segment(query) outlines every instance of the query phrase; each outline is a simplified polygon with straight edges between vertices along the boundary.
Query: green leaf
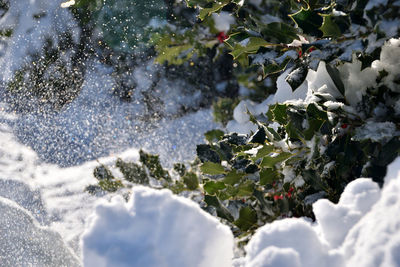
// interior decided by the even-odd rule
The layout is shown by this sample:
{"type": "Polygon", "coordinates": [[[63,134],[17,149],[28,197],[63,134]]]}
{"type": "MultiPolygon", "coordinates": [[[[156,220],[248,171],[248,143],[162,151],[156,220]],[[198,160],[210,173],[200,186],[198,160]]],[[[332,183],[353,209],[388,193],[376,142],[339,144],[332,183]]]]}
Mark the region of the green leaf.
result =
{"type": "Polygon", "coordinates": [[[326,69],[332,80],[339,91],[344,97],[345,93],[345,88],[342,80],[341,79],[340,74],[336,67],[331,66],[330,64],[326,64],[326,69]]]}
{"type": "Polygon", "coordinates": [[[220,10],[230,2],[229,0],[220,0],[220,1],[213,3],[211,7],[207,8],[204,8],[200,9],[199,17],[202,21],[203,20],[208,16],[209,16],[213,13],[217,12],[220,10]]]}
{"type": "Polygon", "coordinates": [[[144,168],[135,163],[131,162],[125,162],[121,159],[117,159],[116,163],[116,167],[119,168],[120,171],[123,175],[126,180],[134,183],[141,184],[148,184],[149,182],[149,178],[144,168]]]}
{"type": "Polygon", "coordinates": [[[235,170],[232,170],[232,171],[228,173],[222,181],[223,181],[223,183],[230,185],[234,185],[238,183],[242,178],[244,174],[243,173],[239,173],[235,170]]]}
{"type": "Polygon", "coordinates": [[[272,40],[276,39],[278,42],[283,43],[290,43],[294,40],[299,38],[297,34],[298,33],[296,29],[290,26],[285,23],[277,22],[273,22],[268,24],[260,26],[261,30],[261,32],[266,39],[272,39],[272,40]]]}
{"type": "Polygon", "coordinates": [[[220,218],[223,218],[231,222],[235,221],[234,220],[233,216],[231,214],[228,209],[224,207],[216,196],[205,195],[204,199],[205,203],[209,206],[213,206],[216,210],[217,214],[220,218]]]}
{"type": "Polygon", "coordinates": [[[273,135],[274,140],[279,141],[283,140],[282,139],[280,135],[272,128],[271,127],[267,127],[268,132],[273,135]]]}
{"type": "Polygon", "coordinates": [[[283,152],[274,157],[270,157],[268,156],[263,158],[262,163],[261,161],[260,167],[267,167],[272,168],[278,163],[283,162],[292,156],[292,154],[288,152],[283,152]]]}
{"type": "Polygon", "coordinates": [[[257,213],[252,208],[248,207],[243,207],[245,208],[241,208],[239,212],[239,217],[234,223],[240,230],[245,231],[249,230],[251,228],[256,225],[257,221],[257,213]]]}
{"type": "Polygon", "coordinates": [[[149,171],[151,176],[156,179],[164,179],[171,182],[171,178],[168,172],[169,171],[164,170],[159,160],[159,156],[146,153],[142,150],[139,151],[140,158],[140,162],[144,163],[142,164],[147,167],[149,171]]]}
{"type": "Polygon", "coordinates": [[[204,134],[206,139],[209,143],[212,143],[221,140],[221,139],[224,135],[224,132],[220,130],[212,130],[210,131],[209,131],[204,134]]]}
{"type": "Polygon", "coordinates": [[[241,41],[246,39],[247,38],[251,37],[251,36],[248,32],[242,31],[239,32],[231,33],[228,38],[223,42],[232,50],[233,50],[236,44],[241,41]]]}
{"type": "Polygon", "coordinates": [[[289,75],[285,78],[286,82],[290,85],[293,92],[304,82],[308,73],[308,68],[305,66],[303,65],[289,73],[289,75]]]}
{"type": "Polygon", "coordinates": [[[311,140],[315,133],[319,131],[324,124],[324,123],[328,121],[328,117],[326,111],[321,110],[315,105],[317,104],[312,103],[307,106],[306,112],[308,116],[308,121],[309,127],[303,132],[304,134],[304,138],[307,140],[311,140]]]}
{"type": "Polygon", "coordinates": [[[200,165],[200,169],[203,173],[213,175],[224,174],[225,172],[224,168],[221,164],[210,162],[205,162],[201,167],[200,165]]]}
{"type": "Polygon", "coordinates": [[[275,63],[271,63],[263,66],[263,78],[265,78],[269,75],[276,74],[284,71],[289,63],[289,62],[293,59],[289,57],[286,57],[284,61],[280,64],[275,63]]]}
{"type": "Polygon", "coordinates": [[[234,58],[235,59],[239,58],[242,55],[253,54],[257,52],[261,47],[268,47],[275,46],[275,44],[272,44],[259,37],[248,37],[248,38],[244,40],[240,43],[236,43],[231,53],[230,53],[234,58]]]}
{"type": "Polygon", "coordinates": [[[284,125],[286,124],[288,120],[287,113],[288,106],[284,104],[278,104],[280,103],[273,105],[272,104],[269,108],[270,111],[273,116],[272,120],[279,123],[279,124],[284,125]]]}
{"type": "Polygon", "coordinates": [[[247,180],[242,183],[238,185],[237,190],[236,198],[237,197],[248,197],[252,196],[255,186],[253,181],[249,180],[247,180]]]}
{"type": "Polygon", "coordinates": [[[274,213],[272,209],[272,206],[269,201],[266,200],[263,192],[256,190],[254,190],[253,194],[254,196],[259,202],[263,212],[269,215],[270,216],[274,216],[274,213]]]}
{"type": "Polygon", "coordinates": [[[277,171],[275,171],[271,168],[266,168],[260,171],[260,185],[262,185],[273,184],[271,183],[279,179],[279,175],[278,175],[277,171]]]}
{"type": "Polygon", "coordinates": [[[196,190],[198,188],[199,184],[198,179],[195,173],[191,172],[187,173],[182,177],[184,183],[189,190],[196,190]]]}
{"type": "Polygon", "coordinates": [[[103,180],[113,180],[114,178],[113,174],[111,172],[106,166],[102,164],[94,169],[93,173],[94,177],[100,181],[103,180]]]}
{"type": "Polygon", "coordinates": [[[211,195],[215,195],[218,191],[225,189],[226,187],[224,183],[219,181],[217,182],[213,181],[209,181],[205,183],[203,187],[206,192],[211,195]]]}
{"type": "Polygon", "coordinates": [[[334,22],[333,17],[333,15],[323,15],[323,22],[320,28],[319,28],[323,33],[323,37],[340,37],[341,35],[341,31],[338,25],[334,22]]]}
{"type": "Polygon", "coordinates": [[[290,120],[288,124],[285,127],[285,129],[289,137],[295,139],[301,139],[302,137],[302,132],[297,128],[296,127],[292,120],[290,120]]]}
{"type": "Polygon", "coordinates": [[[255,160],[268,155],[272,152],[273,152],[274,148],[272,145],[265,145],[260,149],[258,150],[256,156],[252,159],[255,160]]]}
{"type": "Polygon", "coordinates": [[[109,192],[115,192],[120,188],[124,187],[121,181],[119,180],[100,180],[98,184],[102,190],[109,192]]]}
{"type": "Polygon", "coordinates": [[[328,120],[328,116],[326,111],[319,109],[315,103],[312,103],[307,106],[306,112],[309,117],[324,120],[328,120]]]}
{"type": "Polygon", "coordinates": [[[250,137],[250,141],[248,142],[253,143],[264,144],[266,139],[266,133],[264,127],[259,127],[257,131],[254,135],[250,137]]]}
{"type": "Polygon", "coordinates": [[[301,8],[301,10],[291,15],[289,15],[294,21],[303,31],[304,33],[319,37],[321,37],[322,33],[319,29],[321,26],[323,22],[323,18],[315,11],[314,10],[301,8]]]}

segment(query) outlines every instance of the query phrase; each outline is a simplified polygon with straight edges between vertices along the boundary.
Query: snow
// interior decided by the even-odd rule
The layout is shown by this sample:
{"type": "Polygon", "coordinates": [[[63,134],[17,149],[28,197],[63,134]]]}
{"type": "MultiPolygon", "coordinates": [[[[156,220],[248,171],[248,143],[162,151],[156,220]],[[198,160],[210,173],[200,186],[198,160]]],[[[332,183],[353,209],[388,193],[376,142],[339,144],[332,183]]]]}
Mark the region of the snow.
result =
{"type": "Polygon", "coordinates": [[[387,5],[388,0],[369,0],[365,8],[365,10],[370,10],[374,8],[380,6],[378,5],[383,5],[383,6],[387,5]]]}
{"type": "Polygon", "coordinates": [[[314,203],[313,208],[314,213],[317,218],[318,226],[321,230],[322,236],[330,245],[332,248],[336,248],[342,244],[348,232],[360,219],[365,213],[369,211],[372,205],[379,199],[380,193],[378,185],[369,179],[361,178],[349,184],[341,196],[339,203],[335,205],[326,199],[322,199],[314,203]]]}
{"type": "Polygon", "coordinates": [[[373,141],[384,143],[385,143],[392,139],[394,135],[395,136],[398,135],[395,124],[391,122],[379,122],[367,121],[365,124],[360,127],[356,129],[356,132],[352,139],[357,140],[362,140],[369,139],[373,141]]]}
{"type": "MultiPolygon", "coordinates": [[[[271,223],[259,228],[246,247],[246,266],[263,266],[256,263],[267,262],[270,257],[276,258],[274,260],[279,262],[275,255],[285,255],[282,259],[284,265],[290,265],[290,259],[293,257],[294,266],[307,266],[311,267],[324,266],[344,266],[339,254],[329,252],[327,245],[322,243],[317,234],[307,221],[300,219],[286,219],[271,223]]],[[[268,266],[281,266],[279,265],[265,265],[268,266]]]]}
{"type": "Polygon", "coordinates": [[[115,266],[179,266],[183,265],[238,266],[252,267],[257,266],[341,266],[399,266],[400,220],[396,215],[400,205],[399,193],[400,187],[399,157],[389,168],[384,188],[381,190],[377,184],[368,178],[360,178],[348,184],[336,205],[322,198],[312,205],[317,220],[314,224],[308,219],[294,218],[275,221],[258,229],[245,248],[247,255],[243,258],[238,258],[231,263],[233,240],[228,229],[187,199],[174,196],[167,190],[158,191],[141,187],[135,189],[132,197],[127,204],[122,198],[114,198],[111,202],[100,204],[91,218],[83,238],[83,247],[84,261],[87,266],[109,266],[110,262],[115,266]],[[195,257],[200,253],[210,256],[209,260],[221,260],[222,262],[206,262],[208,259],[195,257]],[[196,254],[192,255],[193,243],[196,248],[196,254]],[[147,254],[140,253],[145,247],[147,254]],[[173,256],[167,257],[179,253],[180,257],[173,256]],[[197,226],[193,230],[194,220],[197,226]]]}
{"type": "Polygon", "coordinates": [[[382,197],[373,207],[370,212],[365,215],[349,232],[344,242],[343,247],[344,255],[347,260],[348,266],[352,266],[356,265],[368,267],[377,266],[399,266],[400,262],[400,221],[397,215],[400,208],[400,202],[399,198],[400,190],[400,177],[398,177],[385,186],[381,193],[382,197]]]}
{"type": "Polygon", "coordinates": [[[249,134],[256,131],[258,127],[250,121],[250,117],[249,113],[255,116],[259,115],[264,114],[268,111],[268,106],[271,102],[273,95],[259,104],[254,102],[250,100],[242,100],[235,108],[233,112],[233,116],[234,120],[229,121],[226,127],[228,132],[236,132],[242,134],[249,134]]]}
{"type": "Polygon", "coordinates": [[[212,17],[214,21],[215,25],[214,25],[217,30],[221,32],[228,32],[230,28],[230,25],[235,23],[235,19],[230,13],[225,11],[221,11],[219,14],[215,13],[212,14],[212,17]]]}
{"type": "Polygon", "coordinates": [[[371,179],[361,178],[349,183],[342,194],[338,204],[334,204],[325,199],[319,200],[312,205],[316,218],[316,222],[312,223],[303,219],[286,219],[274,222],[259,228],[246,247],[247,254],[240,266],[292,266],[342,266],[400,266],[400,220],[397,214],[400,207],[399,195],[400,191],[400,157],[389,166],[385,185],[382,190],[371,179]]]}
{"type": "Polygon", "coordinates": [[[71,13],[66,9],[61,7],[62,0],[47,1],[39,0],[9,0],[10,7],[8,12],[0,20],[0,30],[13,30],[13,33],[9,41],[7,41],[4,49],[1,53],[0,62],[0,66],[2,70],[1,78],[6,81],[12,78],[12,73],[24,63],[24,60],[29,60],[29,56],[33,54],[41,51],[46,38],[53,40],[53,45],[57,45],[59,40],[57,36],[62,33],[68,32],[72,33],[73,40],[77,41],[79,34],[79,28],[71,13]],[[34,18],[35,15],[42,15],[38,20],[34,18]]]}
{"type": "Polygon", "coordinates": [[[173,195],[170,191],[149,189],[144,187],[135,187],[132,191],[132,195],[127,204],[123,198],[115,197],[110,203],[105,203],[98,206],[82,238],[83,245],[83,262],[85,266],[165,266],[199,266],[216,267],[231,266],[233,255],[233,236],[229,228],[223,225],[214,217],[204,211],[195,203],[185,198],[173,195]]]}
{"type": "Polygon", "coordinates": [[[327,100],[334,101],[343,97],[336,87],[332,79],[328,73],[326,69],[326,63],[322,61],[318,64],[317,72],[310,69],[306,78],[308,85],[308,89],[307,93],[306,102],[315,101],[317,97],[316,94],[323,96],[327,100]]]}
{"type": "Polygon", "coordinates": [[[191,159],[195,153],[196,145],[204,140],[204,132],[219,127],[213,120],[211,110],[204,109],[173,119],[178,113],[177,109],[181,105],[196,106],[199,98],[196,94],[182,93],[184,87],[186,91],[191,86],[161,80],[158,85],[154,95],[162,99],[162,103],[155,104],[160,115],[165,117],[158,120],[150,121],[144,116],[153,114],[146,109],[142,93],[151,87],[152,79],[156,70],[149,61],[142,66],[134,70],[132,74],[137,81],[141,81],[136,88],[131,102],[121,102],[120,98],[112,93],[115,84],[110,74],[110,69],[96,62],[89,62],[84,84],[80,93],[77,98],[58,113],[36,114],[27,114],[16,118],[11,124],[16,135],[21,142],[31,147],[37,152],[40,159],[50,163],[55,163],[64,167],[81,164],[87,161],[121,152],[128,147],[140,147],[147,151],[160,154],[163,164],[171,164],[178,161],[186,161],[191,159]]]}
{"type": "Polygon", "coordinates": [[[50,267],[55,266],[79,266],[79,261],[72,251],[67,247],[59,234],[55,232],[40,226],[38,222],[33,218],[29,212],[14,202],[6,198],[0,197],[0,237],[0,262],[2,266],[46,266],[50,267]]]}
{"type": "Polygon", "coordinates": [[[371,68],[378,72],[384,70],[389,74],[382,79],[384,83],[391,90],[395,92],[400,92],[400,85],[395,82],[398,78],[400,74],[400,62],[397,60],[400,56],[400,39],[391,39],[385,43],[385,44],[382,48],[380,59],[373,62],[371,68]]]}

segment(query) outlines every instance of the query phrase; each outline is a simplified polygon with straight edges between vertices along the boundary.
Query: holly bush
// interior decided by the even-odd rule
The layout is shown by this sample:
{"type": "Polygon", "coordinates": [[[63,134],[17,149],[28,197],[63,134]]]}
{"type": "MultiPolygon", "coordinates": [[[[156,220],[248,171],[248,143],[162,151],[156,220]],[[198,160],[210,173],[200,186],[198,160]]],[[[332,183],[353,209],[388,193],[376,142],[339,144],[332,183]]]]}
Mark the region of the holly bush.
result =
{"type": "Polygon", "coordinates": [[[380,48],[384,41],[391,37],[398,35],[398,26],[386,31],[382,29],[395,22],[400,7],[394,4],[395,1],[379,2],[348,0],[343,1],[293,0],[280,1],[268,0],[249,1],[229,0],[220,1],[208,0],[185,0],[188,6],[197,10],[197,19],[190,28],[180,28],[175,25],[166,25],[164,32],[160,32],[154,35],[153,39],[158,55],[155,62],[173,64],[180,64],[194,57],[203,56],[210,48],[217,49],[216,57],[229,52],[235,61],[237,79],[243,85],[250,89],[267,91],[262,97],[271,92],[266,83],[259,83],[267,78],[272,78],[274,82],[277,75],[290,68],[291,70],[286,79],[294,91],[305,79],[309,69],[316,70],[319,62],[323,60],[334,70],[336,66],[344,62],[351,62],[352,54],[356,52],[363,65],[370,63],[379,56],[380,48]],[[219,24],[230,23],[229,28],[221,30],[219,24]],[[223,16],[226,22],[220,22],[219,16],[223,16]]]}
{"type": "MultiPolygon", "coordinates": [[[[258,126],[258,130],[249,136],[215,130],[205,133],[207,143],[197,145],[197,159],[188,165],[177,163],[171,171],[163,169],[157,156],[140,151],[140,163],[132,163],[118,159],[115,166],[123,176],[103,165],[96,168],[94,174],[100,182],[87,188],[89,192],[120,192],[136,184],[143,184],[157,188],[168,188],[178,194],[188,196],[200,203],[203,208],[229,225],[237,237],[248,238],[259,226],[280,218],[305,216],[313,218],[311,203],[322,197],[337,202],[346,185],[358,177],[370,177],[382,186],[387,167],[399,154],[400,148],[398,106],[400,95],[398,72],[393,70],[394,62],[377,69],[377,62],[385,60],[387,56],[381,53],[383,42],[399,33],[398,26],[390,31],[382,32],[380,27],[387,27],[387,23],[395,21],[399,7],[389,0],[386,4],[364,1],[238,1],[186,0],[187,5],[197,10],[197,19],[190,28],[178,25],[168,25],[152,37],[157,54],[156,62],[166,64],[185,64],[213,48],[215,59],[228,52],[235,60],[237,80],[245,86],[262,86],[268,78],[289,69],[286,80],[294,91],[303,83],[309,71],[317,70],[321,60],[337,91],[316,89],[307,100],[271,104],[267,113],[256,117],[249,113],[250,121],[258,126]],[[370,83],[361,85],[357,88],[350,82],[346,68],[353,69],[357,75],[370,70],[374,67],[373,78],[370,83]],[[228,32],[220,32],[217,28],[215,17],[217,12],[234,18],[228,32]]],[[[215,105],[222,110],[236,99],[215,105]]],[[[233,115],[227,111],[226,116],[233,115]]]]}
{"type": "MultiPolygon", "coordinates": [[[[269,106],[268,112],[261,117],[256,118],[250,114],[250,120],[258,126],[258,130],[249,136],[234,133],[226,134],[220,130],[209,131],[204,135],[208,143],[197,145],[197,159],[188,166],[181,163],[175,165],[171,173],[162,167],[157,156],[140,151],[140,164],[118,160],[115,165],[123,176],[120,180],[104,164],[95,169],[94,175],[99,181],[98,185],[87,187],[88,192],[115,192],[122,188],[143,184],[157,188],[168,188],[178,194],[189,195],[207,211],[219,217],[231,227],[236,236],[249,237],[259,226],[279,218],[305,216],[313,218],[311,203],[322,197],[337,202],[346,185],[351,181],[360,177],[370,177],[382,186],[387,167],[400,153],[400,134],[398,130],[399,119],[395,112],[396,104],[388,99],[400,99],[399,87],[388,88],[392,81],[387,72],[379,71],[375,81],[367,88],[366,95],[356,107],[351,106],[342,95],[336,98],[315,94],[313,101],[302,101],[278,103],[269,106]]],[[[336,79],[343,83],[340,72],[336,79]]],[[[391,79],[397,79],[395,75],[391,79]]]]}

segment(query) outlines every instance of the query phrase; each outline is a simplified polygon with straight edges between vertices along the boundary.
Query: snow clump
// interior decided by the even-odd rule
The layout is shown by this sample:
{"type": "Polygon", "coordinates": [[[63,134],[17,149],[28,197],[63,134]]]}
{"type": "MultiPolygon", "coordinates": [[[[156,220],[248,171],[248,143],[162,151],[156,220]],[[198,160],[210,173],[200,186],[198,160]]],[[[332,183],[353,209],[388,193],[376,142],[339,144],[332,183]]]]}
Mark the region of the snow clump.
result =
{"type": "Polygon", "coordinates": [[[188,199],[176,196],[167,190],[156,190],[143,187],[135,187],[127,204],[121,197],[114,198],[111,202],[99,205],[83,237],[83,262],[85,266],[145,266],[149,267],[170,266],[187,266],[228,267],[232,266],[233,250],[233,236],[229,228],[221,224],[218,220],[202,210],[197,204],[188,199]]]}
{"type": "Polygon", "coordinates": [[[245,248],[247,253],[246,257],[239,262],[239,266],[251,267],[258,266],[326,266],[330,267],[339,266],[361,266],[366,267],[381,266],[389,267],[400,266],[400,219],[396,215],[400,207],[400,157],[389,166],[384,188],[382,190],[371,179],[361,178],[349,183],[342,194],[338,204],[334,204],[323,198],[312,205],[316,218],[316,222],[312,223],[303,219],[285,219],[268,224],[258,229],[256,233],[245,248]]]}

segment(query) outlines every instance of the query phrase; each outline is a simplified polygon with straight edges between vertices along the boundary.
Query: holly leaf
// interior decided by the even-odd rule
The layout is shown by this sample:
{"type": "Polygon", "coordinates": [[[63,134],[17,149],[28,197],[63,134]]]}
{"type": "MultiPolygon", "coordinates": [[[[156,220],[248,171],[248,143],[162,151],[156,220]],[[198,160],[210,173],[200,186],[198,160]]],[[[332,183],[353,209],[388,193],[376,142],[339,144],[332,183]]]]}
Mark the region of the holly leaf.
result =
{"type": "Polygon", "coordinates": [[[240,230],[245,231],[246,231],[253,227],[257,222],[257,215],[256,211],[249,207],[244,207],[240,209],[239,213],[239,217],[234,223],[240,230]]]}
{"type": "Polygon", "coordinates": [[[301,10],[293,14],[289,15],[298,26],[302,29],[304,33],[319,37],[322,37],[322,33],[320,29],[319,29],[321,26],[323,22],[323,18],[314,10],[301,8],[301,10]]]}
{"type": "Polygon", "coordinates": [[[320,28],[319,28],[323,33],[323,37],[336,37],[336,38],[341,36],[341,31],[338,25],[334,22],[333,17],[333,15],[323,15],[323,22],[320,28]]]}
{"type": "Polygon", "coordinates": [[[228,0],[222,0],[224,1],[220,1],[213,3],[211,7],[207,8],[201,8],[199,14],[199,16],[200,20],[204,20],[207,16],[209,16],[213,13],[220,11],[223,7],[230,3],[230,1],[228,0]]]}
{"type": "Polygon", "coordinates": [[[260,171],[260,185],[263,185],[272,184],[272,182],[276,181],[279,177],[278,173],[271,168],[266,168],[260,171]]]}
{"type": "Polygon", "coordinates": [[[195,173],[191,172],[187,173],[182,177],[184,183],[189,190],[194,190],[198,188],[199,184],[198,179],[195,173]]]}
{"type": "Polygon", "coordinates": [[[296,29],[285,23],[277,22],[273,22],[268,24],[260,26],[262,35],[267,39],[271,39],[272,41],[276,40],[281,43],[290,43],[294,40],[299,38],[297,34],[298,33],[296,29]]]}
{"type": "Polygon", "coordinates": [[[282,125],[284,125],[286,124],[288,120],[287,111],[288,106],[284,104],[279,104],[279,103],[269,107],[269,109],[271,112],[272,118],[268,118],[271,120],[277,122],[282,125]]]}
{"type": "Polygon", "coordinates": [[[215,175],[224,174],[225,172],[224,167],[220,164],[212,162],[205,162],[204,164],[200,166],[200,170],[204,173],[206,174],[215,175]]]}
{"type": "Polygon", "coordinates": [[[265,145],[260,149],[258,150],[256,155],[253,159],[254,161],[262,157],[269,155],[274,149],[275,148],[271,145],[265,145]]]}
{"type": "Polygon", "coordinates": [[[238,185],[237,190],[237,194],[234,196],[239,197],[248,197],[252,196],[255,186],[253,181],[249,180],[247,180],[242,183],[238,185]]]}
{"type": "Polygon", "coordinates": [[[237,184],[242,178],[244,174],[240,173],[239,174],[236,170],[232,170],[232,171],[228,173],[222,181],[222,182],[226,184],[233,185],[237,184]]]}
{"type": "Polygon", "coordinates": [[[206,192],[211,195],[215,195],[218,191],[225,189],[226,187],[224,183],[220,181],[214,182],[216,181],[209,181],[205,183],[203,187],[206,192]]]}
{"type": "Polygon", "coordinates": [[[204,135],[206,139],[209,143],[213,143],[213,142],[221,140],[221,139],[224,135],[224,132],[220,130],[213,130],[206,132],[204,135]]]}
{"type": "Polygon", "coordinates": [[[339,91],[344,97],[345,93],[345,88],[342,80],[341,79],[340,74],[336,67],[331,66],[330,64],[326,64],[326,69],[332,80],[339,91]]]}
{"type": "Polygon", "coordinates": [[[249,143],[255,143],[264,144],[264,143],[266,139],[266,133],[264,127],[259,127],[259,128],[256,133],[252,136],[251,135],[249,143]]]}
{"type": "Polygon", "coordinates": [[[292,154],[288,152],[283,152],[274,157],[272,157],[268,156],[264,157],[260,165],[262,167],[267,167],[272,168],[278,163],[284,162],[285,161],[292,156],[292,154]]]}
{"type": "Polygon", "coordinates": [[[221,218],[223,218],[231,222],[235,221],[234,220],[233,216],[231,214],[228,209],[224,207],[216,196],[205,195],[204,199],[205,203],[209,206],[213,206],[216,210],[217,215],[221,218]]]}
{"type": "Polygon", "coordinates": [[[289,73],[285,80],[290,85],[293,92],[304,82],[308,73],[308,68],[305,66],[303,65],[298,68],[295,69],[289,73]]]}
{"type": "Polygon", "coordinates": [[[286,57],[284,61],[280,64],[278,64],[275,62],[270,63],[265,65],[263,65],[263,76],[264,80],[268,75],[276,74],[284,71],[289,63],[292,59],[293,58],[287,57],[286,57]]]}
{"type": "Polygon", "coordinates": [[[236,43],[233,49],[230,53],[233,57],[234,59],[238,59],[240,56],[244,55],[253,54],[257,52],[261,47],[268,47],[275,46],[275,44],[272,44],[268,42],[262,38],[256,37],[249,37],[239,42],[241,43],[236,43]]]}

